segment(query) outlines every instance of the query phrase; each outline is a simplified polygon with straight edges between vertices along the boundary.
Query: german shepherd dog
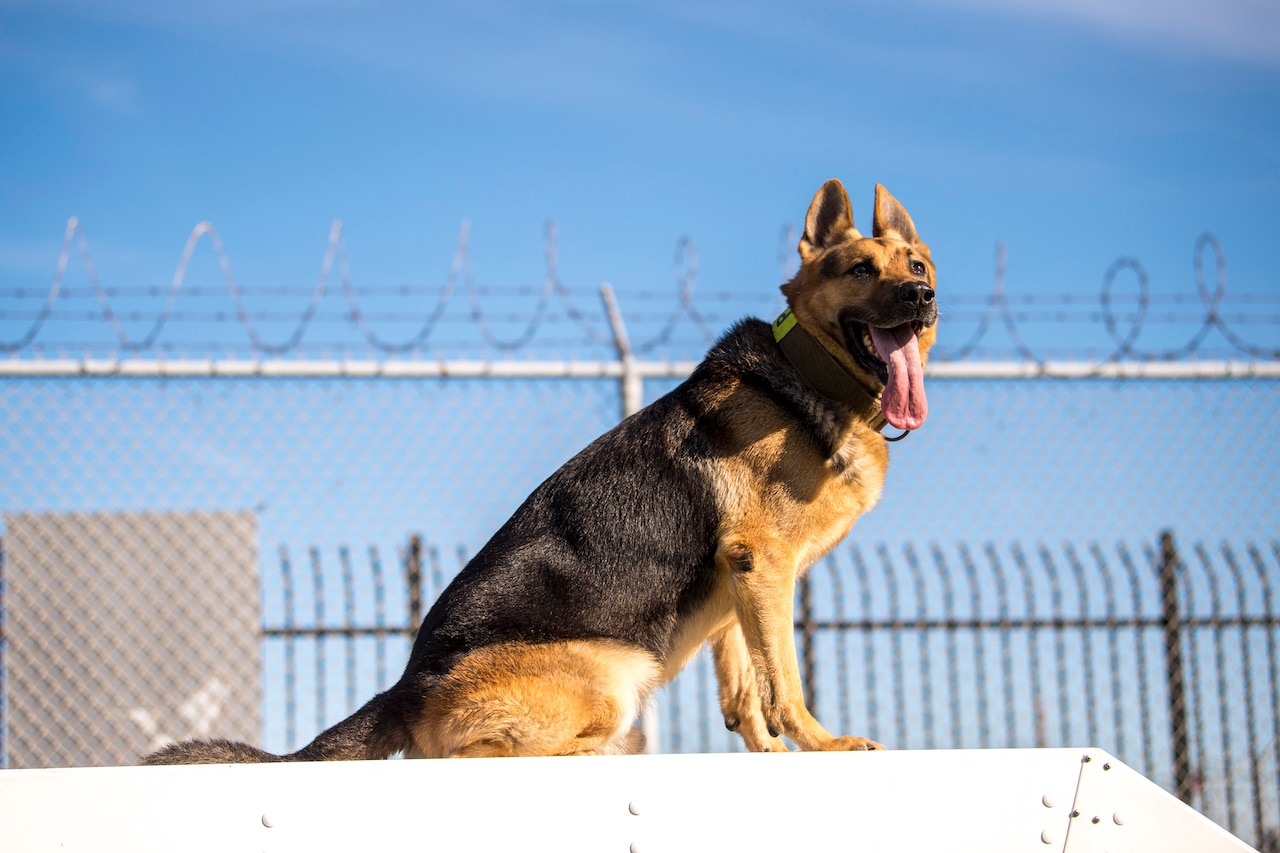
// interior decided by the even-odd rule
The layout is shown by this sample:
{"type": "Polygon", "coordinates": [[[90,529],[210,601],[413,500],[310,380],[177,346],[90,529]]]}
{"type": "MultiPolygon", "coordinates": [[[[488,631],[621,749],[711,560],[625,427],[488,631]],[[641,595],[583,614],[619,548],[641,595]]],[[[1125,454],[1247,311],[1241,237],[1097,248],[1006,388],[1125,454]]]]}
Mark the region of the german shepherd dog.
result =
{"type": "Polygon", "coordinates": [[[884,748],[870,739],[830,734],[805,707],[794,642],[793,600],[797,578],[841,540],[881,494],[889,456],[883,425],[914,431],[927,417],[922,365],[936,336],[935,267],[907,212],[882,186],[877,186],[871,238],[855,229],[846,189],[834,179],[819,189],[807,213],[798,274],[782,287],[789,308],[774,324],[744,319],[719,340],[686,382],[591,443],[538,487],[451,583],[425,617],[400,681],[296,752],[282,757],[228,741],[192,741],[171,745],[142,759],[149,764],[381,759],[397,753],[429,757],[639,753],[645,740],[633,723],[647,696],[677,674],[705,642],[711,644],[724,722],[754,751],[785,751],[784,737],[801,750],[867,750],[884,748]]]}

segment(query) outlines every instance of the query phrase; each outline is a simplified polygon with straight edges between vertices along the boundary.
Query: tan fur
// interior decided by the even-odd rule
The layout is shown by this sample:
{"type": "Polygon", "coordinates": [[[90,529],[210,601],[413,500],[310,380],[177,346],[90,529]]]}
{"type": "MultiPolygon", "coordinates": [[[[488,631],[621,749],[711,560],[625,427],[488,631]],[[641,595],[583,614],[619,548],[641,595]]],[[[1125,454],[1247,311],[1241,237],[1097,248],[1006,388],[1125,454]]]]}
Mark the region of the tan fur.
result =
{"type": "Polygon", "coordinates": [[[671,651],[663,662],[663,683],[670,683],[701,649],[709,637],[716,635],[735,622],[733,603],[730,590],[728,573],[723,573],[719,579],[716,587],[703,607],[695,611],[678,624],[671,651]]]}
{"type": "Polygon", "coordinates": [[[719,688],[719,700],[726,726],[740,735],[749,750],[759,752],[783,752],[788,750],[781,738],[771,734],[762,712],[756,677],[756,672],[740,624],[735,620],[710,638],[710,642],[719,688]]]}
{"type": "Polygon", "coordinates": [[[632,725],[646,697],[662,678],[659,663],[648,653],[620,643],[600,640],[536,644],[510,643],[481,648],[466,655],[448,671],[427,697],[423,718],[413,732],[417,754],[427,757],[465,757],[538,755],[613,754],[643,751],[644,739],[632,725]]]}

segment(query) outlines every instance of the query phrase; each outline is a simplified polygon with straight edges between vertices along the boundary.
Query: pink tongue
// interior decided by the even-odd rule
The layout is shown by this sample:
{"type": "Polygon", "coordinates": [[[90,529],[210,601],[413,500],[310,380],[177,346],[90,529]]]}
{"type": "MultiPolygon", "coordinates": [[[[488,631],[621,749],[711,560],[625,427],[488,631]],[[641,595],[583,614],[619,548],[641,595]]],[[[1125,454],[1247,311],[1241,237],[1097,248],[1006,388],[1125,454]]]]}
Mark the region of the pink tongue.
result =
{"type": "Polygon", "coordinates": [[[928,407],[923,385],[923,369],[916,335],[911,323],[888,329],[869,327],[870,334],[879,353],[888,365],[888,381],[881,397],[882,412],[890,424],[899,429],[911,430],[919,428],[925,421],[928,407]]]}

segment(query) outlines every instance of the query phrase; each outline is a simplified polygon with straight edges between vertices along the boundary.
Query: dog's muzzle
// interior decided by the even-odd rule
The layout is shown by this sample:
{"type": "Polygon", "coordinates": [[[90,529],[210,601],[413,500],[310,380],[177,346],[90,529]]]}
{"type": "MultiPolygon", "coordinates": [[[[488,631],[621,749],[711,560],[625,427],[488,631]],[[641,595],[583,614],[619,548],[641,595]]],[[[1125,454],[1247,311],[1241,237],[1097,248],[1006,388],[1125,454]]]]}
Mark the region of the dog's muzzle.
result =
{"type": "Polygon", "coordinates": [[[900,284],[897,289],[897,301],[908,308],[914,307],[916,315],[915,319],[927,327],[936,321],[937,311],[934,288],[922,281],[907,281],[900,284]]]}

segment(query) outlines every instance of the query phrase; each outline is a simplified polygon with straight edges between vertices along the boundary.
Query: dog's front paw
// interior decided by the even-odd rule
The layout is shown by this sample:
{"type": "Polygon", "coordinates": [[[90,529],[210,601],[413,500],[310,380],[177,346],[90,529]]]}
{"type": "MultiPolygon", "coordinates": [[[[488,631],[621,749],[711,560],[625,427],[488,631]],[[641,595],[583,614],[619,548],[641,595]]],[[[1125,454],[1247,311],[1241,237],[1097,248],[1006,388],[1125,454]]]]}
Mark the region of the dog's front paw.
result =
{"type": "Polygon", "coordinates": [[[865,738],[849,736],[843,736],[834,739],[822,749],[826,751],[883,751],[887,748],[879,743],[865,738]]]}

